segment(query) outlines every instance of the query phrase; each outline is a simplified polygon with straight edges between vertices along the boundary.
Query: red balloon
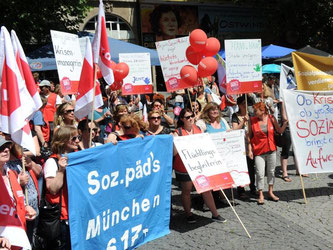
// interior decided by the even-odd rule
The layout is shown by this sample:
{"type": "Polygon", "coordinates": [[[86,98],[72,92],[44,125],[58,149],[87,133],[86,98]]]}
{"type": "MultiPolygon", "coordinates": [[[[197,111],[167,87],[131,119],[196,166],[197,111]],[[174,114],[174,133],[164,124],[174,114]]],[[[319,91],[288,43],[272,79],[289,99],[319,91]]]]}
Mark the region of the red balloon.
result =
{"type": "Polygon", "coordinates": [[[204,53],[206,57],[210,56],[214,56],[215,55],[219,52],[220,48],[220,44],[219,40],[213,37],[207,39],[206,46],[204,52],[204,53]]]}
{"type": "Polygon", "coordinates": [[[188,65],[184,65],[186,66],[183,66],[180,72],[181,79],[186,83],[192,85],[193,85],[197,84],[198,78],[198,74],[196,70],[193,66],[188,65]]]}
{"type": "Polygon", "coordinates": [[[122,80],[118,81],[115,81],[110,87],[112,91],[114,91],[118,90],[122,88],[123,82],[122,80]]]}
{"type": "Polygon", "coordinates": [[[218,65],[218,64],[215,58],[211,57],[205,57],[205,58],[201,60],[198,66],[198,76],[201,77],[206,77],[214,74],[217,69],[218,65]]]}
{"type": "Polygon", "coordinates": [[[120,62],[120,63],[116,65],[113,71],[114,75],[115,81],[119,81],[124,79],[128,74],[129,72],[129,68],[127,64],[123,62],[120,62]]]}
{"type": "Polygon", "coordinates": [[[207,35],[206,34],[203,30],[199,29],[194,29],[190,34],[190,38],[189,36],[191,46],[192,46],[194,50],[199,51],[203,51],[205,48],[207,39],[207,35]]]}
{"type": "Polygon", "coordinates": [[[200,61],[203,57],[203,53],[201,52],[195,51],[192,46],[189,46],[186,51],[186,57],[190,63],[191,63],[195,65],[199,64],[200,61]]]}

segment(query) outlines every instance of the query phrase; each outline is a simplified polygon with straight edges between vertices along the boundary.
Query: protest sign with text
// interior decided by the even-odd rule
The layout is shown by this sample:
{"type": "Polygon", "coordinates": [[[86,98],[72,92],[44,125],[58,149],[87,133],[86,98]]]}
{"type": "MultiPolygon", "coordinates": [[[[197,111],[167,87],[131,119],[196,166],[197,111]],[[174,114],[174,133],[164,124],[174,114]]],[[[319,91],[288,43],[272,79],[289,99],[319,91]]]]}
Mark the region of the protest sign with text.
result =
{"type": "Polygon", "coordinates": [[[189,37],[183,37],[179,38],[156,42],[156,47],[158,54],[165,83],[168,92],[172,92],[181,89],[189,88],[194,86],[190,85],[181,80],[180,73],[181,68],[186,65],[191,65],[187,59],[185,52],[189,45],[189,37]]]}
{"type": "Polygon", "coordinates": [[[279,91],[280,99],[284,100],[283,93],[283,89],[291,89],[293,90],[297,88],[294,69],[282,63],[281,66],[279,91]]]}
{"type": "Polygon", "coordinates": [[[80,78],[81,71],[83,63],[78,36],[74,34],[63,32],[51,30],[51,34],[53,47],[56,61],[59,79],[61,86],[61,90],[63,95],[72,94],[77,94],[78,85],[80,78]]]}
{"type": "Polygon", "coordinates": [[[209,134],[203,133],[194,135],[174,137],[174,143],[188,173],[198,193],[205,192],[211,190],[231,188],[234,182],[227,168],[225,163],[220,156],[209,134]]]}
{"type": "Polygon", "coordinates": [[[209,134],[213,141],[218,151],[223,162],[225,162],[226,166],[232,177],[236,186],[241,186],[243,187],[249,184],[250,182],[247,165],[246,157],[245,142],[244,137],[245,139],[245,132],[242,128],[242,130],[235,130],[228,132],[223,132],[213,133],[209,134]]]}
{"type": "Polygon", "coordinates": [[[294,64],[296,80],[297,80],[297,90],[323,91],[328,90],[333,90],[333,57],[326,57],[314,55],[309,54],[300,52],[292,52],[293,64],[294,64]]]}
{"type": "Polygon", "coordinates": [[[129,67],[129,73],[127,77],[123,79],[122,93],[123,95],[142,94],[151,93],[153,92],[152,81],[151,71],[150,54],[148,53],[119,53],[119,62],[125,62],[129,67]]]}
{"type": "Polygon", "coordinates": [[[304,92],[284,89],[284,95],[286,108],[292,140],[300,174],[316,173],[333,172],[333,154],[332,150],[333,146],[333,92],[304,92]]]}
{"type": "Polygon", "coordinates": [[[121,141],[117,145],[107,144],[68,155],[67,179],[69,194],[69,212],[72,249],[133,249],[147,242],[163,236],[169,233],[171,194],[172,152],[172,135],[160,135],[121,141]]]}
{"type": "Polygon", "coordinates": [[[227,87],[227,94],[238,94],[256,92],[262,92],[262,73],[261,68],[262,64],[261,53],[261,39],[242,39],[238,40],[225,40],[226,71],[227,87]]]}

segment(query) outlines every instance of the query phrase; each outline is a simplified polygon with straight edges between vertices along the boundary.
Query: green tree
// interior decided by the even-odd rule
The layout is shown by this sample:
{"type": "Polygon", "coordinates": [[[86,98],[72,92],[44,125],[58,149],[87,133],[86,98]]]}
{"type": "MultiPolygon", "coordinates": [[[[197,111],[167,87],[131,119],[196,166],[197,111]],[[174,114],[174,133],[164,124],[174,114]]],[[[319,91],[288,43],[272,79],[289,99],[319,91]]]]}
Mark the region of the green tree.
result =
{"type": "Polygon", "coordinates": [[[0,7],[1,12],[0,19],[0,26],[6,26],[10,33],[11,29],[15,30],[22,44],[24,44],[27,50],[32,49],[37,46],[50,42],[50,30],[52,29],[61,31],[74,32],[78,31],[79,25],[83,20],[87,12],[91,8],[87,5],[88,0],[72,0],[70,1],[64,0],[0,0],[0,7]]]}
{"type": "Polygon", "coordinates": [[[269,33],[273,42],[283,46],[289,46],[293,48],[298,49],[307,45],[320,49],[333,54],[333,0],[309,0],[311,1],[298,0],[234,0],[234,3],[256,7],[254,8],[262,7],[267,19],[267,30],[269,33]]]}

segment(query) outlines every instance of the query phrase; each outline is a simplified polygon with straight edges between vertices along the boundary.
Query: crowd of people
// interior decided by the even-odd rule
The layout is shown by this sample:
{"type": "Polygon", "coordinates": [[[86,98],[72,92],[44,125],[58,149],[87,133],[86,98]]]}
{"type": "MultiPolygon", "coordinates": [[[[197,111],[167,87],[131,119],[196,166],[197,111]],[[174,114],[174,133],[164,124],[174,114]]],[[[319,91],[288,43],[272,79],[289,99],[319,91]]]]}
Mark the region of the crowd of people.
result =
{"type": "MultiPolygon", "coordinates": [[[[93,117],[89,116],[79,121],[74,115],[75,105],[75,95],[62,95],[60,87],[47,80],[39,81],[38,75],[35,75],[43,105],[30,121],[36,149],[35,156],[11,140],[10,135],[0,132],[0,169],[9,194],[15,204],[18,215],[26,231],[31,244],[37,249],[70,249],[70,233],[68,219],[68,191],[66,181],[67,154],[108,143],[116,144],[120,141],[140,137],[169,134],[175,137],[203,133],[213,133],[227,131],[234,129],[245,129],[246,154],[250,180],[250,195],[256,195],[258,205],[264,204],[264,187],[265,168],[267,168],[268,199],[276,202],[280,199],[273,192],[275,178],[276,156],[277,149],[274,139],[274,130],[280,133],[288,133],[288,123],[283,104],[277,95],[278,81],[273,77],[264,80],[263,92],[258,94],[250,94],[234,97],[236,104],[234,108],[224,110],[233,110],[230,120],[214,100],[221,95],[213,77],[204,80],[202,86],[173,93],[167,98],[158,93],[143,95],[123,96],[121,90],[113,91],[107,86],[101,88],[103,96],[104,105],[94,111],[93,117]],[[43,216],[40,205],[41,200],[46,204],[59,206],[60,225],[41,225],[39,218],[43,216]],[[148,107],[148,120],[144,122],[143,105],[148,107]],[[17,190],[27,190],[27,197],[19,196],[17,190]],[[92,130],[92,140],[90,140],[90,130],[92,130]]],[[[181,201],[188,223],[195,223],[195,216],[192,212],[191,203],[192,182],[175,147],[173,167],[181,189],[181,201]]],[[[213,193],[209,191],[202,194],[203,201],[212,214],[212,220],[218,222],[226,221],[217,211],[213,193]]],[[[285,136],[286,140],[281,153],[282,178],[286,181],[291,181],[287,173],[287,161],[291,145],[290,136],[285,136]]],[[[246,199],[248,195],[244,187],[237,187],[239,199],[246,199]]],[[[8,249],[11,243],[0,237],[0,247],[8,249]]]]}

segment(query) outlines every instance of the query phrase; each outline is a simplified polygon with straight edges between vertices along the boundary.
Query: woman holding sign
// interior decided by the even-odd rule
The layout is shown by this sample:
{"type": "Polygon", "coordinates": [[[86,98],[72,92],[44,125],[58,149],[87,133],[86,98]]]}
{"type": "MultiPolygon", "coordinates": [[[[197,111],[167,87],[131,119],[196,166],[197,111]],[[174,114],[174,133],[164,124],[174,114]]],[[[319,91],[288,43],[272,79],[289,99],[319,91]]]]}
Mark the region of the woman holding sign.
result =
{"type": "MultiPolygon", "coordinates": [[[[193,184],[189,175],[175,147],[174,148],[174,161],[173,166],[175,170],[176,180],[180,182],[182,192],[181,195],[181,201],[186,214],[188,223],[195,223],[196,221],[191,211],[191,192],[193,184]]],[[[173,134],[173,136],[184,136],[202,133],[202,132],[194,123],[194,118],[195,116],[191,110],[192,109],[184,108],[180,113],[176,131],[173,134]]],[[[212,213],[212,220],[218,222],[226,222],[226,220],[218,214],[214,200],[211,191],[201,193],[205,203],[208,207],[212,213]]]]}
{"type": "Polygon", "coordinates": [[[266,161],[267,163],[267,181],[269,186],[268,191],[268,199],[276,202],[280,199],[274,195],[273,191],[273,187],[275,179],[274,177],[276,162],[276,145],[274,139],[274,129],[279,133],[283,133],[288,123],[287,121],[284,121],[283,125],[284,126],[280,127],[274,116],[268,114],[268,110],[266,106],[262,101],[253,105],[254,111],[255,116],[251,118],[250,122],[249,131],[250,144],[249,145],[249,157],[252,158],[254,157],[256,169],[256,176],[257,186],[259,194],[258,205],[264,205],[264,199],[263,190],[264,186],[265,166],[266,161]]]}

